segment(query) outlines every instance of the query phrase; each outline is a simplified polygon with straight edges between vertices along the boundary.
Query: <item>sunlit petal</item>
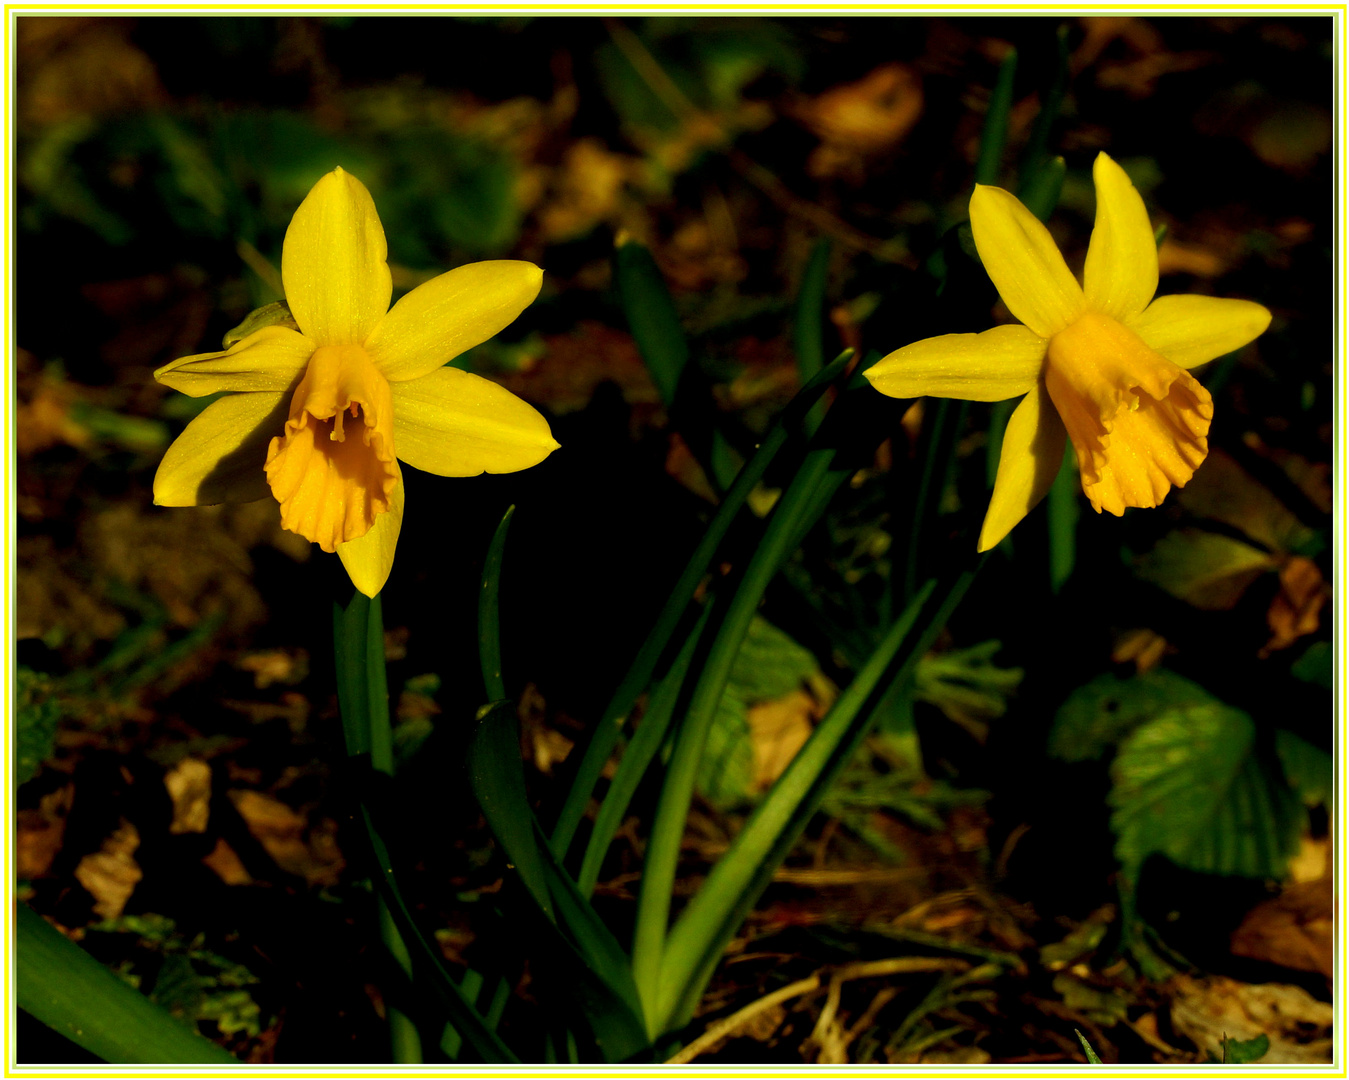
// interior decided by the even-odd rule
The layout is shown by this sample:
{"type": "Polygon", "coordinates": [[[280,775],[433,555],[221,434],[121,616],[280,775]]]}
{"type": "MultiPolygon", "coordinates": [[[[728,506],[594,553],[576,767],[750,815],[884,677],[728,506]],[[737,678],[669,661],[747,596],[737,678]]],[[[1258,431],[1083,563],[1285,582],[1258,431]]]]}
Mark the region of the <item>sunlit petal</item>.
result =
{"type": "Polygon", "coordinates": [[[970,202],[971,224],[980,259],[1004,302],[1013,315],[1041,337],[1048,338],[1071,323],[1085,309],[1082,290],[1069,270],[1046,227],[1018,200],[1004,189],[977,184],[970,202]]]}
{"type": "Polygon", "coordinates": [[[1157,298],[1141,313],[1128,321],[1129,327],[1154,350],[1182,368],[1191,368],[1236,350],[1253,340],[1267,329],[1271,320],[1271,312],[1260,304],[1245,300],[1191,295],[1176,295],[1157,298]]]}
{"type": "Polygon", "coordinates": [[[338,545],[336,550],[355,587],[366,596],[374,597],[384,586],[390,573],[401,528],[404,509],[404,485],[400,474],[391,492],[388,512],[380,515],[371,529],[361,537],[338,545]]]}
{"type": "Polygon", "coordinates": [[[517,471],[539,463],[558,447],[546,420],[530,405],[492,381],[454,368],[442,368],[413,381],[392,384],[395,442],[398,458],[419,469],[442,476],[466,476],[517,471]]]}
{"type": "Polygon", "coordinates": [[[286,233],[282,258],[282,278],[290,310],[301,331],[319,345],[362,344],[388,309],[392,291],[384,231],[369,192],[359,180],[339,168],[320,179],[297,210],[286,233]]]}
{"type": "Polygon", "coordinates": [[[997,401],[1025,394],[1035,385],[1041,370],[1048,342],[1023,325],[1004,325],[979,334],[951,334],[920,340],[889,354],[864,373],[878,391],[896,398],[927,396],[979,401],[997,401]]]}
{"type": "Polygon", "coordinates": [[[313,341],[288,328],[273,326],[256,331],[227,350],[183,357],[157,370],[154,375],[158,381],[190,396],[199,397],[223,391],[242,392],[277,392],[293,388],[302,375],[315,346],[313,341]]]}
{"type": "Polygon", "coordinates": [[[1063,462],[1067,433],[1042,382],[1028,394],[1012,413],[1005,431],[994,489],[978,542],[978,551],[986,551],[999,543],[1044,497],[1050,488],[1063,462]]]}
{"type": "Polygon", "coordinates": [[[1123,169],[1104,153],[1099,153],[1093,169],[1096,192],[1096,216],[1084,270],[1084,290],[1088,309],[1124,320],[1142,311],[1154,297],[1158,281],[1158,262],[1155,236],[1142,198],[1123,169]]]}
{"type": "Polygon", "coordinates": [[[207,406],[171,445],[160,463],[154,481],[154,501],[161,506],[188,506],[251,501],[268,496],[269,491],[263,469],[270,441],[284,429],[288,406],[286,393],[231,394],[207,406]]]}
{"type": "Polygon", "coordinates": [[[543,271],[534,264],[516,260],[498,260],[472,263],[452,270],[421,285],[399,300],[365,344],[373,360],[391,382],[417,379],[503,330],[539,295],[543,271]]]}

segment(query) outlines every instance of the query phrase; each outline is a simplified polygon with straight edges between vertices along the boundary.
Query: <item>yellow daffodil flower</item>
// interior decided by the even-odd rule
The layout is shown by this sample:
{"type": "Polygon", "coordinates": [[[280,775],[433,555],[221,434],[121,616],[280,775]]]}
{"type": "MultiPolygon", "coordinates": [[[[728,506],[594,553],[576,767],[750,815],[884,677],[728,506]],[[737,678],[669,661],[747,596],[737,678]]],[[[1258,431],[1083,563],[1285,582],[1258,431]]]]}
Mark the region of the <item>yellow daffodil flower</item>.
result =
{"type": "Polygon", "coordinates": [[[876,390],[899,399],[925,395],[993,402],[1025,394],[1007,424],[993,495],[977,545],[981,552],[994,546],[1046,495],[1062,462],[1066,436],[1073,442],[1083,490],[1095,509],[1122,515],[1125,507],[1157,507],[1173,485],[1184,486],[1207,455],[1213,407],[1209,393],[1187,370],[1246,345],[1268,328],[1271,312],[1251,301],[1184,295],[1153,298],[1159,278],[1155,238],[1143,201],[1120,165],[1101,152],[1093,168],[1098,207],[1080,287],[1043,224],[1007,190],[977,184],[969,206],[976,249],[1004,304],[1023,325],[1003,325],[979,334],[952,334],[921,340],[889,354],[866,372],[876,390]]]}
{"type": "Polygon", "coordinates": [[[229,392],[200,412],[168,450],[154,479],[154,502],[167,507],[278,499],[283,526],[338,554],[357,589],[372,597],[384,586],[390,572],[403,515],[403,483],[399,461],[444,477],[510,472],[536,465],[558,447],[545,420],[535,409],[492,381],[443,365],[506,327],[538,296],[543,271],[527,261],[478,262],[449,271],[415,288],[390,308],[392,287],[384,232],[369,192],[359,180],[339,168],[320,179],[296,211],[284,239],[281,275],[295,329],[276,324],[259,329],[223,351],[183,357],[154,372],[157,380],[194,397],[229,392]]]}

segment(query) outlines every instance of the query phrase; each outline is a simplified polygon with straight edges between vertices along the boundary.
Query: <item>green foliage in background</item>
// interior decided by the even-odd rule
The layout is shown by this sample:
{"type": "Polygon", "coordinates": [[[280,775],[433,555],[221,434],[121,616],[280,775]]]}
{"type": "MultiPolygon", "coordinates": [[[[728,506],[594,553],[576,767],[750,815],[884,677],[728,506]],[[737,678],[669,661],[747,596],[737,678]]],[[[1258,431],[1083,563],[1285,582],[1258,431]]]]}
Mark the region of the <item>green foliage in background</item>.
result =
{"type": "Polygon", "coordinates": [[[260,982],[247,968],[205,948],[203,933],[188,939],[169,918],[155,914],[127,915],[93,924],[87,932],[97,936],[89,942],[98,952],[127,951],[125,941],[133,942],[140,954],[117,963],[112,969],[130,985],[144,992],[151,1001],[167,1009],[173,1016],[192,1022],[207,1035],[211,1024],[223,1035],[259,1036],[264,1025],[261,1011],[248,988],[260,982]],[[98,940],[103,934],[122,941],[98,940]]]}

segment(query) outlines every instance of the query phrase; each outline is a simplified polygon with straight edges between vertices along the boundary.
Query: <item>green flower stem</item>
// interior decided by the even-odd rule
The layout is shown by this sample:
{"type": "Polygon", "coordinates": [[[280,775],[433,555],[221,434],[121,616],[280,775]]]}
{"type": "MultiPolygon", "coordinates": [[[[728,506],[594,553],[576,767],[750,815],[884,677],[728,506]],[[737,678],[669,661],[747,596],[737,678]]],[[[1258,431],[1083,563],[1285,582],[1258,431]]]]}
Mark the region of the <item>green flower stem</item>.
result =
{"type": "Polygon", "coordinates": [[[658,1034],[657,1008],[664,981],[663,952],[680,846],[708,731],[740,646],[767,587],[799,535],[802,514],[813,506],[822,508],[825,489],[835,490],[848,474],[842,470],[831,473],[836,451],[833,447],[811,450],[793,481],[781,497],[762,540],[746,568],[743,579],[728,606],[681,724],[656,812],[645,860],[634,937],[633,972],[645,1009],[650,1034],[658,1034]]]}
{"type": "Polygon", "coordinates": [[[770,430],[725,497],[645,641],[601,717],[582,758],[550,838],[550,846],[559,859],[565,858],[601,773],[618,740],[623,725],[637,699],[649,683],[663,653],[734,518],[793,429],[830,384],[842,373],[852,355],[849,350],[810,380],[770,430]]]}
{"type": "MultiPolygon", "coordinates": [[[[334,606],[334,646],[340,707],[349,756],[369,755],[372,769],[392,776],[393,770],[392,730],[389,716],[381,601],[356,592],[346,607],[334,606]]],[[[389,1004],[387,1010],[393,1059],[397,1064],[421,1064],[423,1060],[419,1034],[411,1018],[389,1004]]],[[[377,899],[379,933],[387,949],[410,979],[412,975],[411,957],[382,896],[377,899]]]]}

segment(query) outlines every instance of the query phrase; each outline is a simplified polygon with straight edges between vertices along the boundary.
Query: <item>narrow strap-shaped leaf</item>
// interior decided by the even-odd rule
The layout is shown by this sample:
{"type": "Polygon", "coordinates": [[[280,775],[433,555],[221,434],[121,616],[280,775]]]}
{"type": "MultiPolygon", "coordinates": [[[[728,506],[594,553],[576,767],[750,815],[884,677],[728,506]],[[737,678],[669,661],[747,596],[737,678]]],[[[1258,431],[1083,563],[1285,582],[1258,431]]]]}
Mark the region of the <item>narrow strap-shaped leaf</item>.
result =
{"type": "Polygon", "coordinates": [[[814,506],[821,489],[836,490],[844,476],[829,474],[835,451],[827,448],[812,450],[777,504],[761,542],[751,558],[720,623],[679,728],[647,846],[634,935],[633,969],[649,1017],[666,978],[662,955],[682,835],[710,727],[736,655],[769,582],[803,530],[807,510],[814,506]]]}
{"type": "Polygon", "coordinates": [[[618,1061],[643,1053],[649,1046],[628,967],[615,959],[623,953],[606,930],[601,936],[597,919],[570,879],[554,863],[536,837],[537,827],[526,796],[513,703],[500,702],[483,710],[471,739],[468,760],[471,784],[490,828],[542,917],[539,925],[544,934],[535,936],[541,954],[551,957],[559,976],[573,989],[605,1060],[618,1061]]]}
{"type": "Polygon", "coordinates": [[[18,1006],[83,1048],[114,1065],[155,1064],[239,1065],[237,1058],[201,1036],[119,978],[22,902],[16,903],[15,974],[18,1006]]]}
{"type": "Polygon", "coordinates": [[[925,417],[924,430],[919,455],[922,463],[919,485],[911,513],[910,530],[905,558],[904,592],[903,598],[906,603],[916,592],[925,554],[924,543],[932,520],[939,509],[942,496],[948,484],[957,441],[967,413],[968,403],[940,399],[934,403],[929,400],[930,417],[925,417]]]}
{"type": "Polygon", "coordinates": [[[625,313],[636,343],[664,403],[667,407],[673,404],[680,379],[689,360],[690,350],[670,294],[650,252],[645,245],[625,238],[618,245],[615,255],[615,273],[625,313]]]}
{"type": "Polygon", "coordinates": [[[875,651],[754,812],[671,930],[663,956],[658,1031],[673,1031],[686,1024],[727,943],[805,827],[827,789],[871,727],[877,703],[912,672],[968,589],[976,571],[966,571],[935,601],[929,602],[936,584],[929,581],[890,628],[875,651]]]}
{"type": "Polygon", "coordinates": [[[515,509],[513,504],[505,512],[493,536],[483,568],[478,613],[479,655],[487,701],[500,701],[506,697],[501,662],[499,595],[501,569],[505,542],[509,525],[515,509]]]}
{"type": "Polygon", "coordinates": [[[997,184],[1007,139],[1008,123],[1011,109],[1017,61],[1016,49],[1010,49],[1000,65],[996,83],[990,101],[981,137],[975,175],[976,182],[982,184],[997,184]]]}
{"type": "MultiPolygon", "coordinates": [[[[549,885],[560,922],[567,928],[589,966],[617,991],[635,1012],[640,1008],[636,987],[632,977],[629,957],[612,932],[591,906],[575,882],[555,858],[544,842],[538,846],[543,856],[549,877],[549,885]]],[[[546,839],[539,830],[540,839],[546,839]]]]}
{"type": "Polygon", "coordinates": [[[528,801],[521,764],[515,704],[510,701],[499,701],[482,709],[473,729],[468,752],[468,767],[471,786],[493,833],[531,898],[550,921],[556,922],[545,863],[534,838],[533,816],[528,801]]]}
{"type": "Polygon", "coordinates": [[[856,421],[877,401],[860,370],[854,373],[847,391],[813,440],[814,444],[775,507],[760,542],[748,562],[717,628],[678,731],[648,842],[634,932],[633,969],[649,1020],[664,979],[662,957],[681,840],[709,729],[728,680],[734,660],[763,595],[780,566],[828,504],[829,498],[854,470],[847,464],[834,467],[841,447],[856,440],[856,421]]]}
{"type": "Polygon", "coordinates": [[[695,650],[707,623],[710,609],[706,607],[665,676],[651,695],[637,731],[622,756],[597,815],[585,852],[578,880],[578,886],[583,896],[589,896],[593,890],[606,852],[648,767],[664,741],[695,650]]]}
{"type": "Polygon", "coordinates": [[[650,682],[659,661],[737,513],[760,480],[792,430],[798,426],[829,385],[843,373],[853,353],[848,349],[804,386],[769,431],[724,498],[642,646],[592,732],[551,835],[551,849],[563,859],[582,819],[591,795],[618,740],[620,730],[637,699],[650,682]]]}
{"type": "Polygon", "coordinates": [[[445,968],[437,948],[433,947],[417,926],[399,889],[388,850],[374,823],[368,808],[362,805],[361,814],[371,855],[375,864],[374,880],[386,909],[403,939],[414,945],[413,965],[431,976],[420,985],[429,986],[457,1032],[486,1063],[518,1064],[518,1059],[477,1012],[445,968]]]}
{"type": "MultiPolygon", "coordinates": [[[[805,384],[824,367],[825,294],[828,282],[828,271],[832,245],[826,236],[815,241],[805,270],[797,300],[793,324],[793,342],[801,384],[805,384]]],[[[823,414],[823,405],[817,403],[809,415],[807,430],[810,434],[817,428],[823,414]]]]}

